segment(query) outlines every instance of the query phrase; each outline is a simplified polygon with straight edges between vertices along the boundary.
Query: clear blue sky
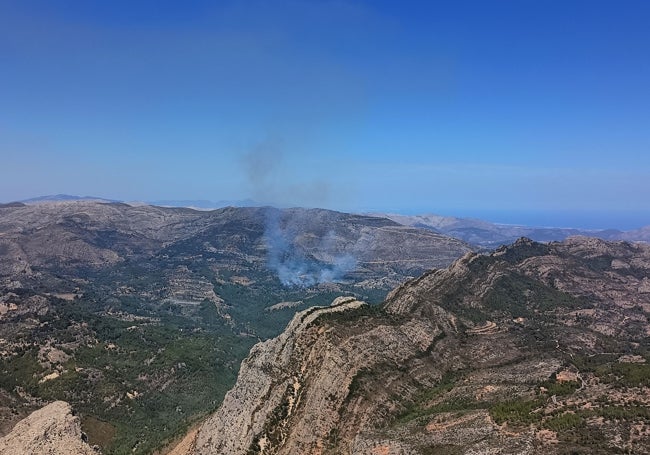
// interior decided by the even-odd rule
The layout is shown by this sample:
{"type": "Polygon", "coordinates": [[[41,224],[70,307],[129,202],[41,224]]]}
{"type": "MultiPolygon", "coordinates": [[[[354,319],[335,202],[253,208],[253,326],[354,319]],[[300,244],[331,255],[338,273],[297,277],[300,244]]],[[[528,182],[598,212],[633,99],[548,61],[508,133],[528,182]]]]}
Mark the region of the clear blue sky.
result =
{"type": "Polygon", "coordinates": [[[128,200],[189,199],[245,199],[348,210],[373,210],[471,215],[513,222],[532,216],[541,224],[574,224],[628,227],[650,223],[650,2],[645,0],[471,1],[130,1],[0,0],[0,200],[6,201],[53,193],[84,194],[128,200]]]}

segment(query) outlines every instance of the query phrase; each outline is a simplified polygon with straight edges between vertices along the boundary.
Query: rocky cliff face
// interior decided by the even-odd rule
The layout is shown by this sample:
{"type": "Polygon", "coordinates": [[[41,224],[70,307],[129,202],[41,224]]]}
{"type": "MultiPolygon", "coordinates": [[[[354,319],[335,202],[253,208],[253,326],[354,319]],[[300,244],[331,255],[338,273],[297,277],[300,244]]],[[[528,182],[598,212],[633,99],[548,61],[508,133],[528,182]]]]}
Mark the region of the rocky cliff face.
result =
{"type": "Polygon", "coordinates": [[[433,271],[392,291],[382,309],[351,300],[299,313],[280,337],[257,345],[243,364],[236,385],[228,394],[221,408],[202,425],[187,454],[420,454],[443,453],[508,454],[650,452],[650,351],[648,318],[650,314],[650,247],[575,237],[564,242],[545,245],[523,239],[490,255],[468,254],[447,269],[433,271]]]}
{"type": "Polygon", "coordinates": [[[27,454],[38,455],[95,455],[99,454],[83,441],[79,418],[73,415],[70,405],[61,401],[56,401],[34,412],[17,424],[10,433],[0,439],[0,455],[23,455],[27,454]]]}
{"type": "MultiPolygon", "coordinates": [[[[282,428],[280,424],[283,417],[290,417],[294,410],[301,404],[298,400],[304,381],[304,376],[309,374],[306,367],[295,370],[296,362],[304,353],[297,340],[310,331],[314,321],[324,315],[339,313],[361,307],[364,303],[352,299],[338,298],[330,307],[311,309],[296,315],[283,334],[276,338],[256,345],[252,350],[241,371],[237,385],[227,395],[219,413],[209,419],[203,427],[211,431],[199,431],[196,443],[198,453],[233,453],[246,452],[251,445],[265,446],[273,440],[281,438],[288,428],[282,428]],[[234,431],[235,435],[231,438],[215,438],[211,430],[216,430],[216,435],[234,431]],[[276,421],[267,422],[267,418],[275,417],[276,421]]],[[[342,378],[329,378],[338,380],[342,378]]]]}

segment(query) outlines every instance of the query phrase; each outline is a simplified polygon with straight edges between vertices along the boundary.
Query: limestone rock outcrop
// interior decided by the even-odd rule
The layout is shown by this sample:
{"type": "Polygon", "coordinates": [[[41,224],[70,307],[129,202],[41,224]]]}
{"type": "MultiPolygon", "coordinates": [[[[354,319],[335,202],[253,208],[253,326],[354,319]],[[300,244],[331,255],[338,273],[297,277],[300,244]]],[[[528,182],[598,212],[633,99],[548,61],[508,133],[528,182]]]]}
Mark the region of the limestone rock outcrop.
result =
{"type": "Polygon", "coordinates": [[[68,403],[61,401],[56,401],[34,412],[16,424],[12,431],[0,440],[0,455],[97,455],[99,454],[83,441],[79,417],[73,415],[72,409],[68,403]]]}
{"type": "Polygon", "coordinates": [[[432,271],[392,291],[383,307],[366,306],[352,299],[335,302],[332,307],[310,309],[297,314],[282,336],[256,345],[242,365],[237,382],[218,411],[205,421],[185,453],[189,455],[310,454],[368,454],[478,453],[511,454],[650,452],[650,427],[647,420],[650,392],[647,376],[649,295],[640,291],[650,272],[650,246],[575,237],[562,243],[541,244],[524,239],[488,255],[468,254],[447,269],[432,271]],[[633,355],[637,362],[618,362],[625,355],[633,355]]]}

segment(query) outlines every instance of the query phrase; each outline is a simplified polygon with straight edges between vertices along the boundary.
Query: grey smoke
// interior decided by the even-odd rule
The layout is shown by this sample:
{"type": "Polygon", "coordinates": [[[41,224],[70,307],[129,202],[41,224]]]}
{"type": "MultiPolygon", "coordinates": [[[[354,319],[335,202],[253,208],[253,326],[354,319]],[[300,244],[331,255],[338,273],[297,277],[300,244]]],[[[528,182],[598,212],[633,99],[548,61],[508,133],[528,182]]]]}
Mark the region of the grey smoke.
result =
{"type": "MultiPolygon", "coordinates": [[[[328,282],[340,282],[346,274],[356,268],[356,260],[352,255],[336,253],[334,232],[327,232],[316,245],[311,245],[321,260],[309,255],[297,242],[300,235],[304,233],[311,220],[301,218],[300,212],[284,212],[288,215],[283,219],[281,210],[267,209],[264,237],[268,254],[267,261],[268,267],[276,273],[283,285],[305,287],[328,282]]],[[[292,153],[286,153],[286,142],[276,137],[270,137],[257,143],[241,156],[241,162],[255,199],[269,204],[283,206],[291,205],[320,206],[327,203],[330,193],[329,183],[318,180],[306,181],[301,178],[293,178],[291,165],[284,166],[284,157],[292,153]]]]}
{"type": "Polygon", "coordinates": [[[351,254],[336,254],[333,248],[333,232],[328,232],[321,240],[316,249],[323,255],[331,258],[327,263],[308,256],[295,242],[300,233],[298,227],[304,224],[295,219],[291,219],[283,225],[280,210],[268,209],[265,231],[268,264],[269,268],[275,271],[283,285],[291,287],[307,287],[322,283],[341,282],[347,273],[356,268],[356,260],[351,254]]]}
{"type": "Polygon", "coordinates": [[[268,182],[269,178],[282,160],[283,155],[282,150],[282,140],[275,138],[268,138],[256,144],[242,156],[242,160],[247,176],[253,185],[263,185],[268,182]]]}
{"type": "Polygon", "coordinates": [[[275,191],[275,182],[278,178],[274,175],[283,159],[282,142],[276,138],[268,138],[263,141],[257,143],[241,156],[241,162],[246,176],[251,186],[253,199],[262,200],[269,203],[268,197],[273,197],[275,191]]]}
{"type": "Polygon", "coordinates": [[[283,138],[271,136],[256,143],[241,155],[240,161],[245,175],[248,181],[253,199],[269,205],[283,207],[295,206],[310,207],[322,207],[328,204],[332,190],[329,182],[318,179],[306,179],[304,174],[295,174],[295,169],[292,165],[292,157],[305,154],[304,150],[292,149],[283,138]]]}

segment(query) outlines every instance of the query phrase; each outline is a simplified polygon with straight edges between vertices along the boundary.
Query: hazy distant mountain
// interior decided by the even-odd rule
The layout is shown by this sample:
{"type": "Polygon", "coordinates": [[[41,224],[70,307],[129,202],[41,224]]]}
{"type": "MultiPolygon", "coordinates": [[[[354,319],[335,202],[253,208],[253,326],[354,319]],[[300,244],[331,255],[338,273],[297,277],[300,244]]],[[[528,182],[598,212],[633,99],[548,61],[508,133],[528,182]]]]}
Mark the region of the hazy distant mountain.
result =
{"type": "Polygon", "coordinates": [[[81,196],[62,194],[58,194],[56,195],[50,195],[40,196],[19,201],[26,204],[33,204],[53,202],[81,201],[109,202],[121,202],[113,199],[107,199],[99,197],[93,196],[81,196]]]}
{"type": "MultiPolygon", "coordinates": [[[[615,229],[592,229],[545,227],[521,225],[500,224],[479,219],[448,216],[432,214],[414,215],[371,213],[370,216],[387,218],[405,226],[425,229],[461,240],[471,244],[486,248],[492,248],[512,243],[523,236],[539,242],[560,241],[578,235],[595,237],[607,240],[617,240],[650,242],[650,225],[638,229],[626,231],[615,229]]],[[[135,203],[130,205],[151,205],[165,207],[180,207],[204,210],[214,210],[226,207],[261,207],[264,203],[249,198],[237,200],[221,200],[217,201],[184,199],[159,200],[135,203]]],[[[30,198],[19,201],[28,205],[54,202],[81,201],[103,202],[108,203],[121,201],[91,196],[81,196],[61,194],[30,198]]]]}
{"type": "Polygon", "coordinates": [[[634,241],[639,241],[650,242],[650,225],[638,229],[624,232],[620,233],[619,237],[621,240],[634,241]]]}
{"type": "Polygon", "coordinates": [[[650,241],[650,226],[630,231],[622,231],[615,229],[594,230],[571,228],[538,227],[532,226],[499,224],[477,219],[453,217],[429,214],[424,215],[374,214],[374,215],[387,218],[406,226],[423,228],[460,239],[471,244],[492,248],[502,245],[511,243],[522,237],[526,237],[539,242],[560,241],[572,236],[580,235],[600,238],[606,240],[650,241]]]}
{"type": "Polygon", "coordinates": [[[10,202],[8,203],[0,203],[0,208],[23,207],[27,205],[21,202],[10,202]]]}
{"type": "MultiPolygon", "coordinates": [[[[265,205],[252,199],[242,199],[240,200],[221,200],[217,201],[203,200],[161,200],[147,201],[143,203],[133,203],[138,204],[152,205],[166,207],[183,207],[210,210],[226,207],[257,207],[265,205]]],[[[95,196],[82,196],[63,194],[58,194],[54,195],[47,195],[30,198],[18,201],[28,205],[33,204],[57,202],[82,201],[104,202],[108,203],[117,202],[126,202],[115,199],[108,199],[95,196]]]]}
{"type": "Polygon", "coordinates": [[[242,200],[222,200],[218,201],[202,200],[161,200],[149,201],[150,205],[173,207],[185,207],[203,209],[214,209],[226,207],[257,207],[265,205],[251,199],[244,199],[242,200]]]}

